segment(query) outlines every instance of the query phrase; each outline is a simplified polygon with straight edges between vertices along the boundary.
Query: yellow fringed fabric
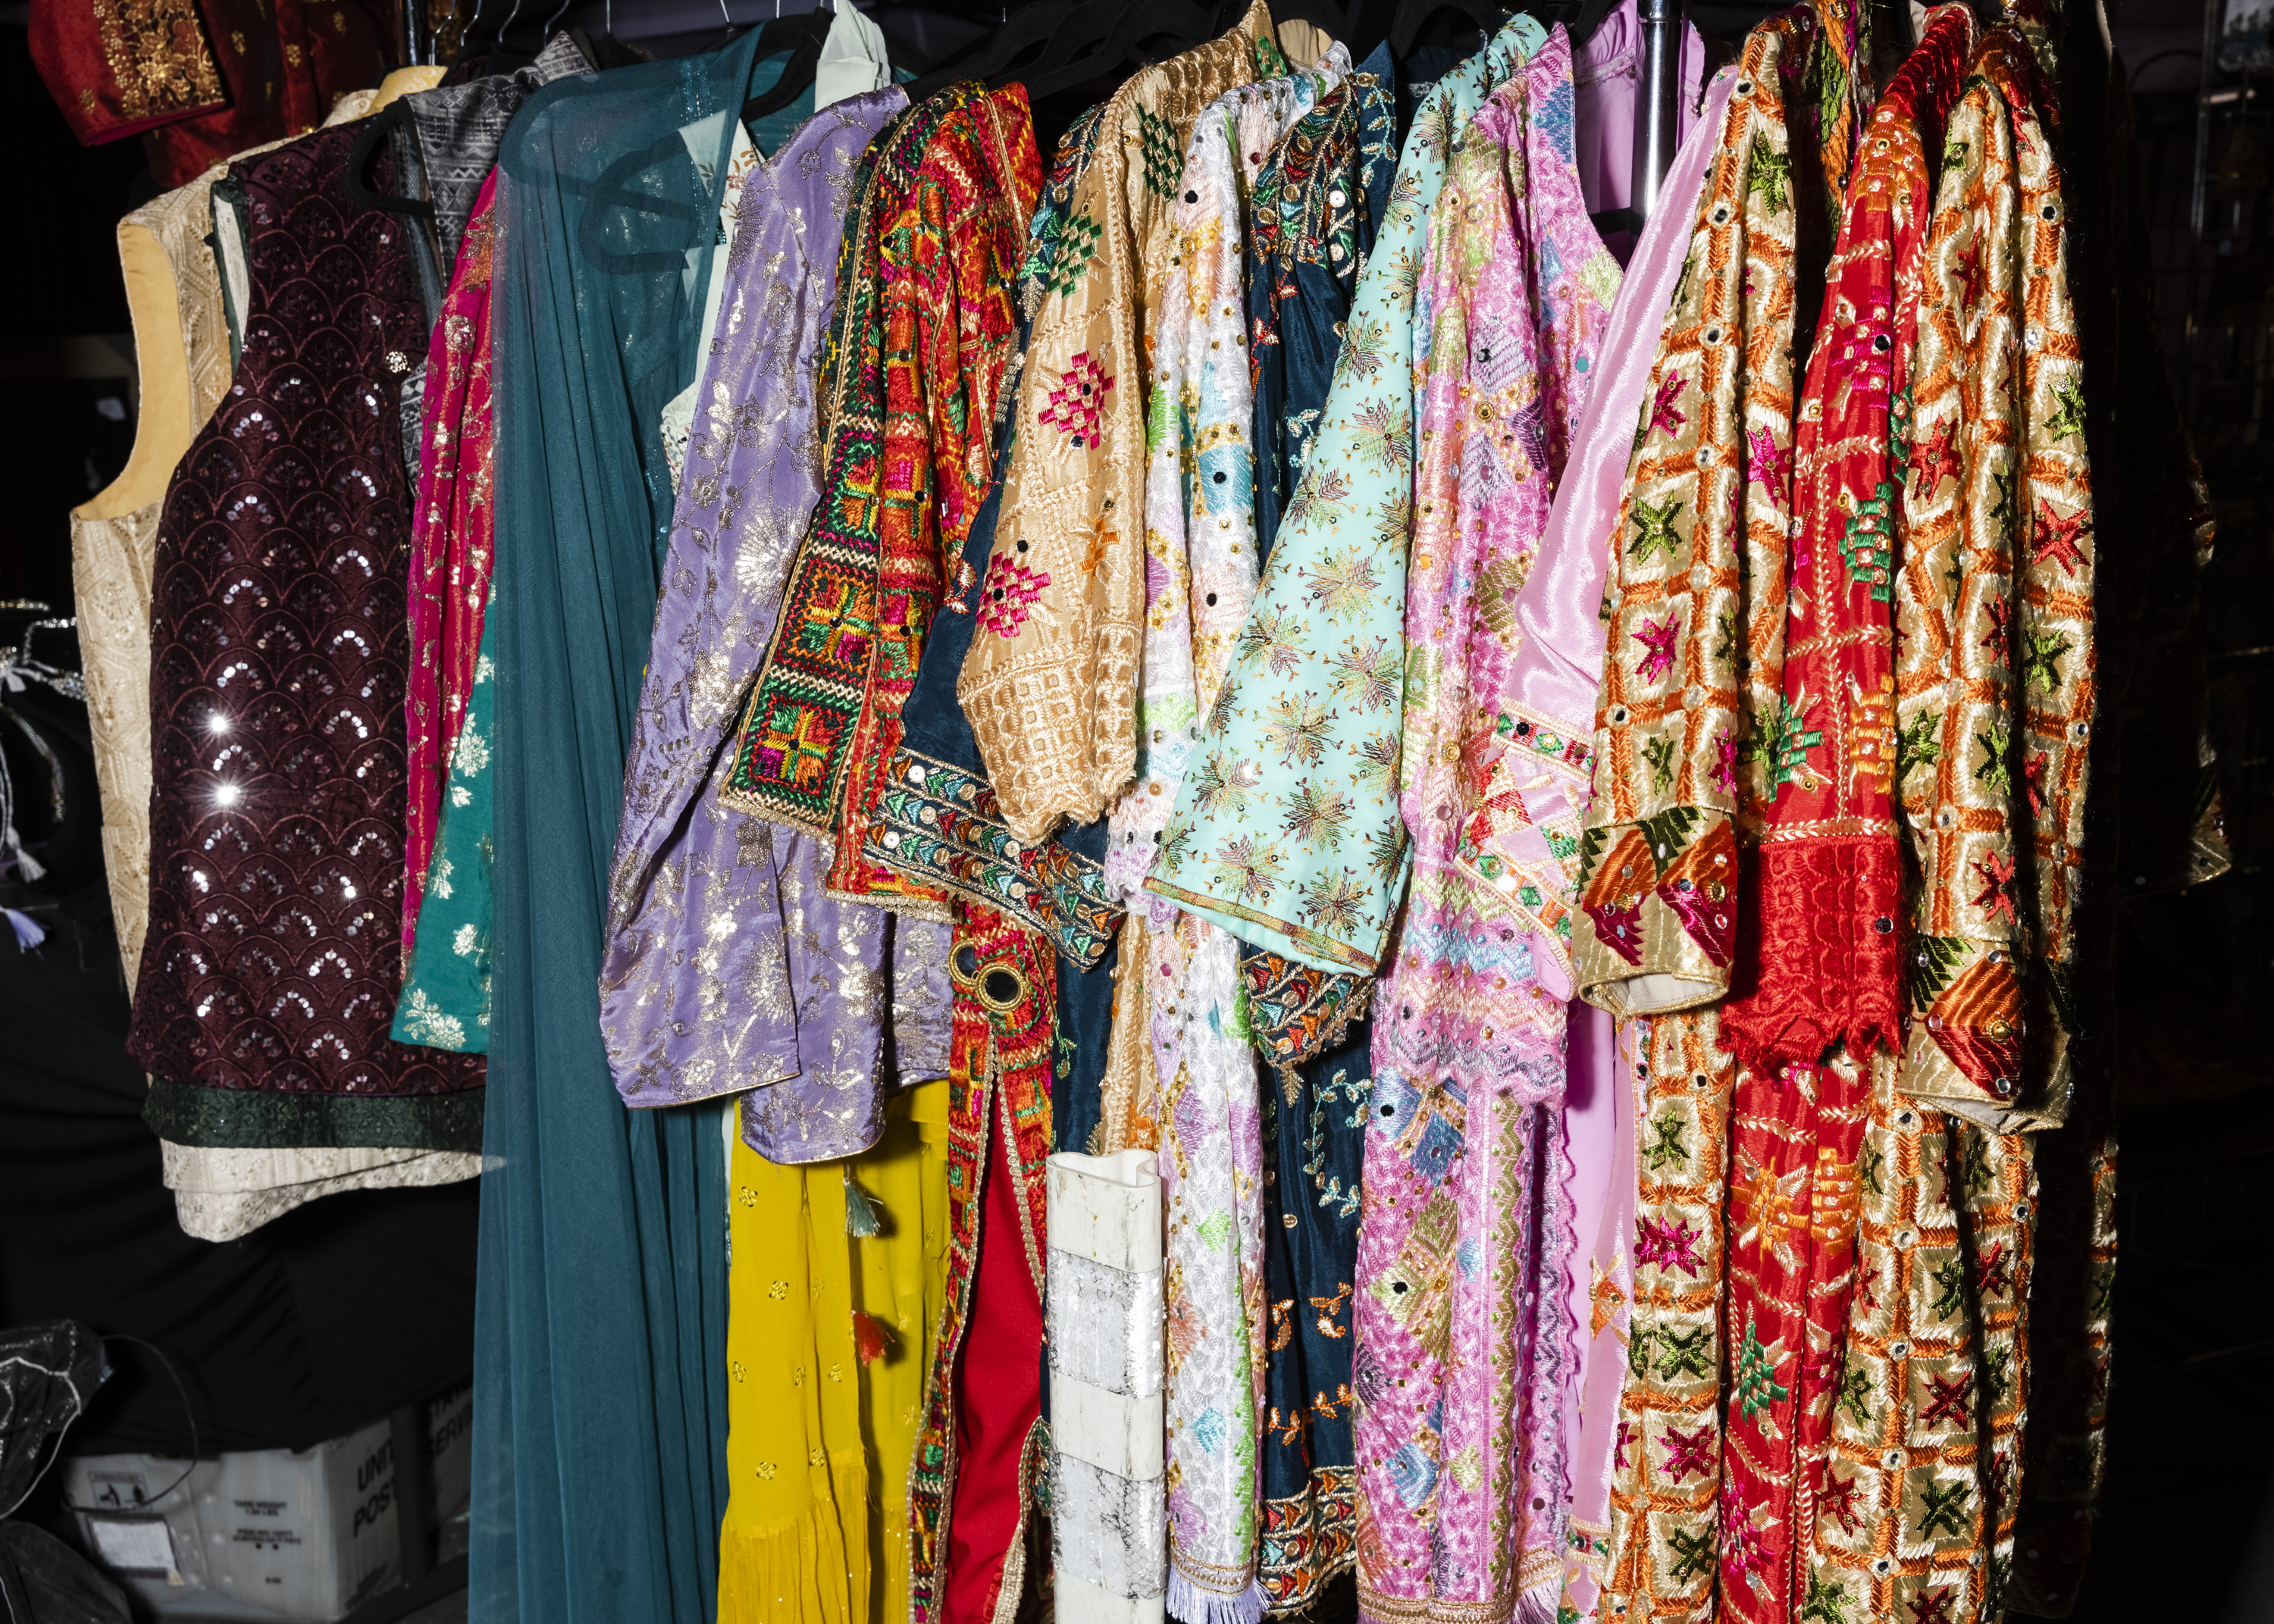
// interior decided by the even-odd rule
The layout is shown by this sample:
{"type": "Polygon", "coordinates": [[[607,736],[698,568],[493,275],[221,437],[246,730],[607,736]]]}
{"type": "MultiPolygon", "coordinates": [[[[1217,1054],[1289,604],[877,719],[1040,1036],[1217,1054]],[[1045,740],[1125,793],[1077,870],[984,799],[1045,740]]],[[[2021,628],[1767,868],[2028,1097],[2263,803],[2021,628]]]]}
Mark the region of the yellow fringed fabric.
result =
{"type": "Polygon", "coordinates": [[[719,1624],[893,1624],[907,1615],[906,1499],[930,1345],[944,1297],[946,1081],[910,1088],[889,1102],[885,1131],[876,1147],[848,1163],[776,1167],[738,1141],[734,1146],[728,1343],[730,1499],[720,1532],[719,1624]],[[883,1234],[865,1239],[846,1233],[847,1167],[882,1214],[883,1234]],[[852,1316],[857,1309],[877,1320],[890,1338],[883,1357],[864,1365],[855,1353],[852,1316]]]}

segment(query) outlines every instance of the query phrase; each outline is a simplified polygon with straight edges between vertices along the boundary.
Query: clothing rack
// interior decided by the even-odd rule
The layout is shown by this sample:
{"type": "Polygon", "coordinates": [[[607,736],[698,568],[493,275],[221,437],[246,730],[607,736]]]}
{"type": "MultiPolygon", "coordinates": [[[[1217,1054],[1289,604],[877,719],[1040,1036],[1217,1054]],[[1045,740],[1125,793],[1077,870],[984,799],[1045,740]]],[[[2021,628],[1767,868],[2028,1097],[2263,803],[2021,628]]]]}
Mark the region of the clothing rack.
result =
{"type": "Polygon", "coordinates": [[[1631,207],[1645,221],[1654,210],[1663,177],[1675,154],[1680,83],[1681,34],[1683,19],[1680,0],[1637,0],[1639,25],[1639,89],[1632,161],[1631,207]]]}
{"type": "MultiPolygon", "coordinates": [[[[1632,207],[1645,220],[1653,211],[1663,176],[1671,165],[1676,145],[1683,9],[1679,0],[1638,0],[1640,87],[1633,159],[1632,207]]],[[[666,0],[660,5],[640,0],[621,0],[627,18],[651,11],[689,11],[691,26],[704,26],[712,4],[733,24],[764,20],[771,4],[772,14],[817,9],[819,0],[738,0],[744,16],[734,16],[729,0],[666,0]]],[[[401,0],[401,35],[404,63],[431,64],[436,61],[435,34],[427,0],[401,0]]],[[[553,18],[564,21],[572,6],[560,0],[553,18]]],[[[669,24],[647,33],[674,31],[669,24]]]]}

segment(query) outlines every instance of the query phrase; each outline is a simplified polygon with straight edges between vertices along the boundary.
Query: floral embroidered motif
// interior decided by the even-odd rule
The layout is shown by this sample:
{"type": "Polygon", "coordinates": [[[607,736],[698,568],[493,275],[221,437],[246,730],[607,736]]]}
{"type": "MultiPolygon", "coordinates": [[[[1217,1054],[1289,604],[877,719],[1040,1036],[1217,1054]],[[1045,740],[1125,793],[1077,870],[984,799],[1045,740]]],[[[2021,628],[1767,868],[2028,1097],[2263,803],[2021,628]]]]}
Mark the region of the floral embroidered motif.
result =
{"type": "Polygon", "coordinates": [[[1047,405],[1036,414],[1039,422],[1068,436],[1077,448],[1095,442],[1104,408],[1106,394],[1114,387],[1115,380],[1086,351],[1075,355],[1055,387],[1047,393],[1047,405]]]}
{"type": "Polygon", "coordinates": [[[1034,570],[1006,553],[998,552],[990,560],[977,611],[978,621],[1000,637],[1013,637],[1027,621],[1032,607],[1050,582],[1049,574],[1034,570]]]}

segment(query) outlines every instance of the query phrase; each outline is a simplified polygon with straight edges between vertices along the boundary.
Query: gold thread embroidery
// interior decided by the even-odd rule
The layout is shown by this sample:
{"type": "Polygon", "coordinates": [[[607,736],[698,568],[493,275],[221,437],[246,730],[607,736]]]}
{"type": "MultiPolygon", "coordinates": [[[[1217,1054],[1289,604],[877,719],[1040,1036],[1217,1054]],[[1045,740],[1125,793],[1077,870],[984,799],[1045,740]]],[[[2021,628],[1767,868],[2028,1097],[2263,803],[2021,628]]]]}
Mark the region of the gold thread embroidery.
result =
{"type": "Polygon", "coordinates": [[[138,120],[200,109],[222,99],[220,80],[192,0],[95,0],[93,8],[102,52],[118,93],[121,111],[127,119],[138,120]]]}

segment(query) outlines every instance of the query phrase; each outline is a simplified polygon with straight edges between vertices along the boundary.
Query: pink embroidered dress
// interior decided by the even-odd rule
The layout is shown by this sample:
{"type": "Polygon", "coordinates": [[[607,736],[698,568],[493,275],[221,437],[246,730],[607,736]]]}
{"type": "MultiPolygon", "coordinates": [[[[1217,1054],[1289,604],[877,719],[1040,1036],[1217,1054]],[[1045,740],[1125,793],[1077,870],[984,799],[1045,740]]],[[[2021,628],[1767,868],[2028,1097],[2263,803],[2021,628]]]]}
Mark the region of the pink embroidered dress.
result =
{"type": "Polygon", "coordinates": [[[410,656],[406,697],[408,790],[403,939],[406,954],[412,949],[426,876],[437,838],[444,776],[473,683],[493,557],[489,314],[495,171],[483,181],[430,345],[418,485],[412,521],[408,605],[410,656]]]}
{"type": "Polygon", "coordinates": [[[1620,276],[1590,223],[1574,160],[1570,47],[1560,28],[1459,138],[1433,216],[1416,316],[1425,332],[1405,629],[1407,652],[1401,812],[1414,841],[1413,883],[1377,1012],[1358,1271],[1358,1460],[1365,1503],[1359,1548],[1359,1609],[1374,1620],[1507,1619],[1525,1597],[1551,1610],[1560,1584],[1564,1395],[1575,1355],[1563,1283],[1576,1246],[1568,1208],[1562,1127],[1570,967],[1557,924],[1569,906],[1587,742],[1543,739],[1516,701],[1520,647],[1515,605],[1532,566],[1620,276]]]}

